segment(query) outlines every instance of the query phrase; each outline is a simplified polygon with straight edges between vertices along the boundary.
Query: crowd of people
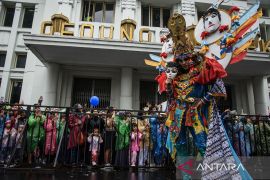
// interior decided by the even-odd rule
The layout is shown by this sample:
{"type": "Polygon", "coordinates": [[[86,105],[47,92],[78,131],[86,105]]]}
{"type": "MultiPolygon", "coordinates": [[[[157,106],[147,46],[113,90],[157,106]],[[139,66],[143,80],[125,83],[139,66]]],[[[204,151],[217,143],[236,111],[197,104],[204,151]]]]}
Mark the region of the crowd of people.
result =
{"type": "Polygon", "coordinates": [[[64,110],[53,108],[43,108],[37,104],[32,107],[30,111],[25,107],[17,105],[11,106],[1,106],[0,123],[0,146],[1,150],[0,161],[1,164],[18,164],[25,163],[38,166],[52,164],[56,158],[58,163],[74,165],[75,164],[89,164],[94,166],[100,165],[120,167],[139,166],[147,166],[151,163],[157,166],[161,166],[168,162],[168,158],[165,143],[166,143],[167,131],[164,124],[165,116],[159,114],[156,107],[146,107],[144,112],[116,111],[111,107],[104,110],[93,110],[89,111],[79,104],[76,104],[68,113],[64,110]]]}
{"type": "Polygon", "coordinates": [[[231,143],[238,156],[242,156],[265,155],[269,155],[270,149],[270,121],[269,117],[263,116],[255,116],[241,115],[237,115],[237,112],[235,110],[231,111],[228,109],[223,112],[222,117],[224,125],[231,143]]]}
{"type": "MultiPolygon", "coordinates": [[[[166,142],[168,130],[165,125],[166,115],[158,111],[159,107],[148,104],[141,112],[121,111],[117,111],[111,107],[104,110],[88,110],[79,104],[77,104],[66,114],[67,109],[43,108],[37,104],[30,109],[18,105],[10,106],[4,105],[0,107],[0,163],[4,165],[11,164],[19,165],[23,163],[36,166],[47,165],[52,165],[56,159],[57,164],[70,165],[88,165],[97,166],[101,165],[107,167],[129,167],[142,166],[140,167],[155,166],[159,167],[172,163],[166,147],[166,142]]],[[[245,116],[237,116],[235,112],[227,110],[222,115],[225,127],[232,145],[239,156],[263,155],[269,153],[270,139],[270,129],[269,122],[261,119],[245,116]]]]}

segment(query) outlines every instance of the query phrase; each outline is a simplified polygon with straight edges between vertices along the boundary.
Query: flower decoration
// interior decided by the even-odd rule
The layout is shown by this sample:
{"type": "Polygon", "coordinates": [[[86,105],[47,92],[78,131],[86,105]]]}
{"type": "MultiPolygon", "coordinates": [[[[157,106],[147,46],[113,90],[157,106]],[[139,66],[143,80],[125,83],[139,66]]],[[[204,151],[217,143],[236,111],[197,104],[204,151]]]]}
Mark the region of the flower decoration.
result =
{"type": "Polygon", "coordinates": [[[236,39],[232,37],[228,37],[226,40],[226,45],[229,46],[230,46],[236,42],[236,39]]]}
{"type": "Polygon", "coordinates": [[[168,54],[164,52],[163,51],[160,55],[160,57],[167,58],[168,54]]]}
{"type": "Polygon", "coordinates": [[[201,38],[204,39],[206,39],[204,38],[210,34],[210,33],[206,31],[203,31],[201,34],[201,38]]]}
{"type": "Polygon", "coordinates": [[[219,32],[221,33],[227,30],[228,30],[228,25],[221,25],[219,28],[219,32]]]}
{"type": "Polygon", "coordinates": [[[241,9],[236,6],[233,6],[233,8],[232,6],[228,12],[230,15],[234,12],[239,12],[240,10],[241,9]]]}
{"type": "Polygon", "coordinates": [[[200,51],[200,54],[205,54],[209,49],[209,47],[207,46],[203,46],[200,51]]]}
{"type": "Polygon", "coordinates": [[[165,36],[164,36],[160,38],[160,42],[163,43],[166,41],[167,37],[165,36]]]}

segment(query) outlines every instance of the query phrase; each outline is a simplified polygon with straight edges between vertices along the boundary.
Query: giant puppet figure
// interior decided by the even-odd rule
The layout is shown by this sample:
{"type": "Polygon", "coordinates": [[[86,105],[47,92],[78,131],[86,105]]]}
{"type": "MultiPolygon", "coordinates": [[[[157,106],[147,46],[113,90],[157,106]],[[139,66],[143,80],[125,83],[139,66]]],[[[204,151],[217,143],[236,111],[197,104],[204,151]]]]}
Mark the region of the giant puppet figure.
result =
{"type": "MultiPolygon", "coordinates": [[[[160,73],[156,78],[159,85],[159,93],[166,91],[168,96],[167,105],[168,118],[166,122],[168,129],[168,133],[166,145],[170,153],[173,160],[178,164],[184,163],[183,157],[188,156],[186,147],[187,141],[186,133],[189,131],[193,137],[196,147],[203,158],[203,164],[220,163],[232,163],[239,166],[240,162],[230,143],[217,108],[216,97],[226,97],[226,91],[222,78],[227,77],[226,68],[229,65],[241,61],[246,55],[247,49],[258,32],[257,28],[252,28],[254,24],[261,15],[261,11],[257,12],[259,3],[253,6],[240,17],[238,16],[239,8],[233,7],[227,12],[217,8],[223,2],[221,1],[210,7],[199,21],[195,29],[195,37],[197,42],[201,44],[201,50],[195,51],[192,44],[186,36],[186,25],[184,17],[179,14],[175,14],[169,19],[168,26],[169,31],[162,30],[161,41],[164,43],[160,57],[150,54],[151,60],[145,60],[146,64],[157,67],[160,73]]],[[[206,167],[202,173],[202,179],[252,179],[244,168],[236,170],[230,169],[219,171],[211,170],[206,167]]],[[[187,174],[184,174],[184,178],[189,178],[187,174]]]]}

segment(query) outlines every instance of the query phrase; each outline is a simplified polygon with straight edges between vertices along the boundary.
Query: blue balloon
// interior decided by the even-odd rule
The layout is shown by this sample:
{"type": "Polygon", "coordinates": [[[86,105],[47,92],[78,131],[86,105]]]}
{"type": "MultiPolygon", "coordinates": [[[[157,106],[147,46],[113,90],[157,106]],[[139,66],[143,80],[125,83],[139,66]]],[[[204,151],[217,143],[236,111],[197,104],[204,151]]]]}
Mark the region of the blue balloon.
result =
{"type": "Polygon", "coordinates": [[[93,106],[97,106],[99,103],[99,98],[96,96],[92,96],[90,99],[90,104],[93,106]]]}

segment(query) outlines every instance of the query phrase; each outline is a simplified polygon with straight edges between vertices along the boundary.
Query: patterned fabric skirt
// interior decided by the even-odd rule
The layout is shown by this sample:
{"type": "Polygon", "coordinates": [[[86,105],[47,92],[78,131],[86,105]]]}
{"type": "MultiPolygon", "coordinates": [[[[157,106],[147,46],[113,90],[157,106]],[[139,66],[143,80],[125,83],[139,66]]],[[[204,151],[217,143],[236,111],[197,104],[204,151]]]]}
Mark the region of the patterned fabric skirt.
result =
{"type": "Polygon", "coordinates": [[[209,129],[207,140],[207,145],[203,163],[202,179],[206,180],[219,179],[239,179],[248,180],[252,179],[246,169],[244,168],[235,152],[233,149],[227,134],[221,120],[216,104],[214,104],[214,108],[210,118],[209,129]],[[232,167],[232,165],[236,165],[236,168],[228,168],[229,166],[232,167]]]}

